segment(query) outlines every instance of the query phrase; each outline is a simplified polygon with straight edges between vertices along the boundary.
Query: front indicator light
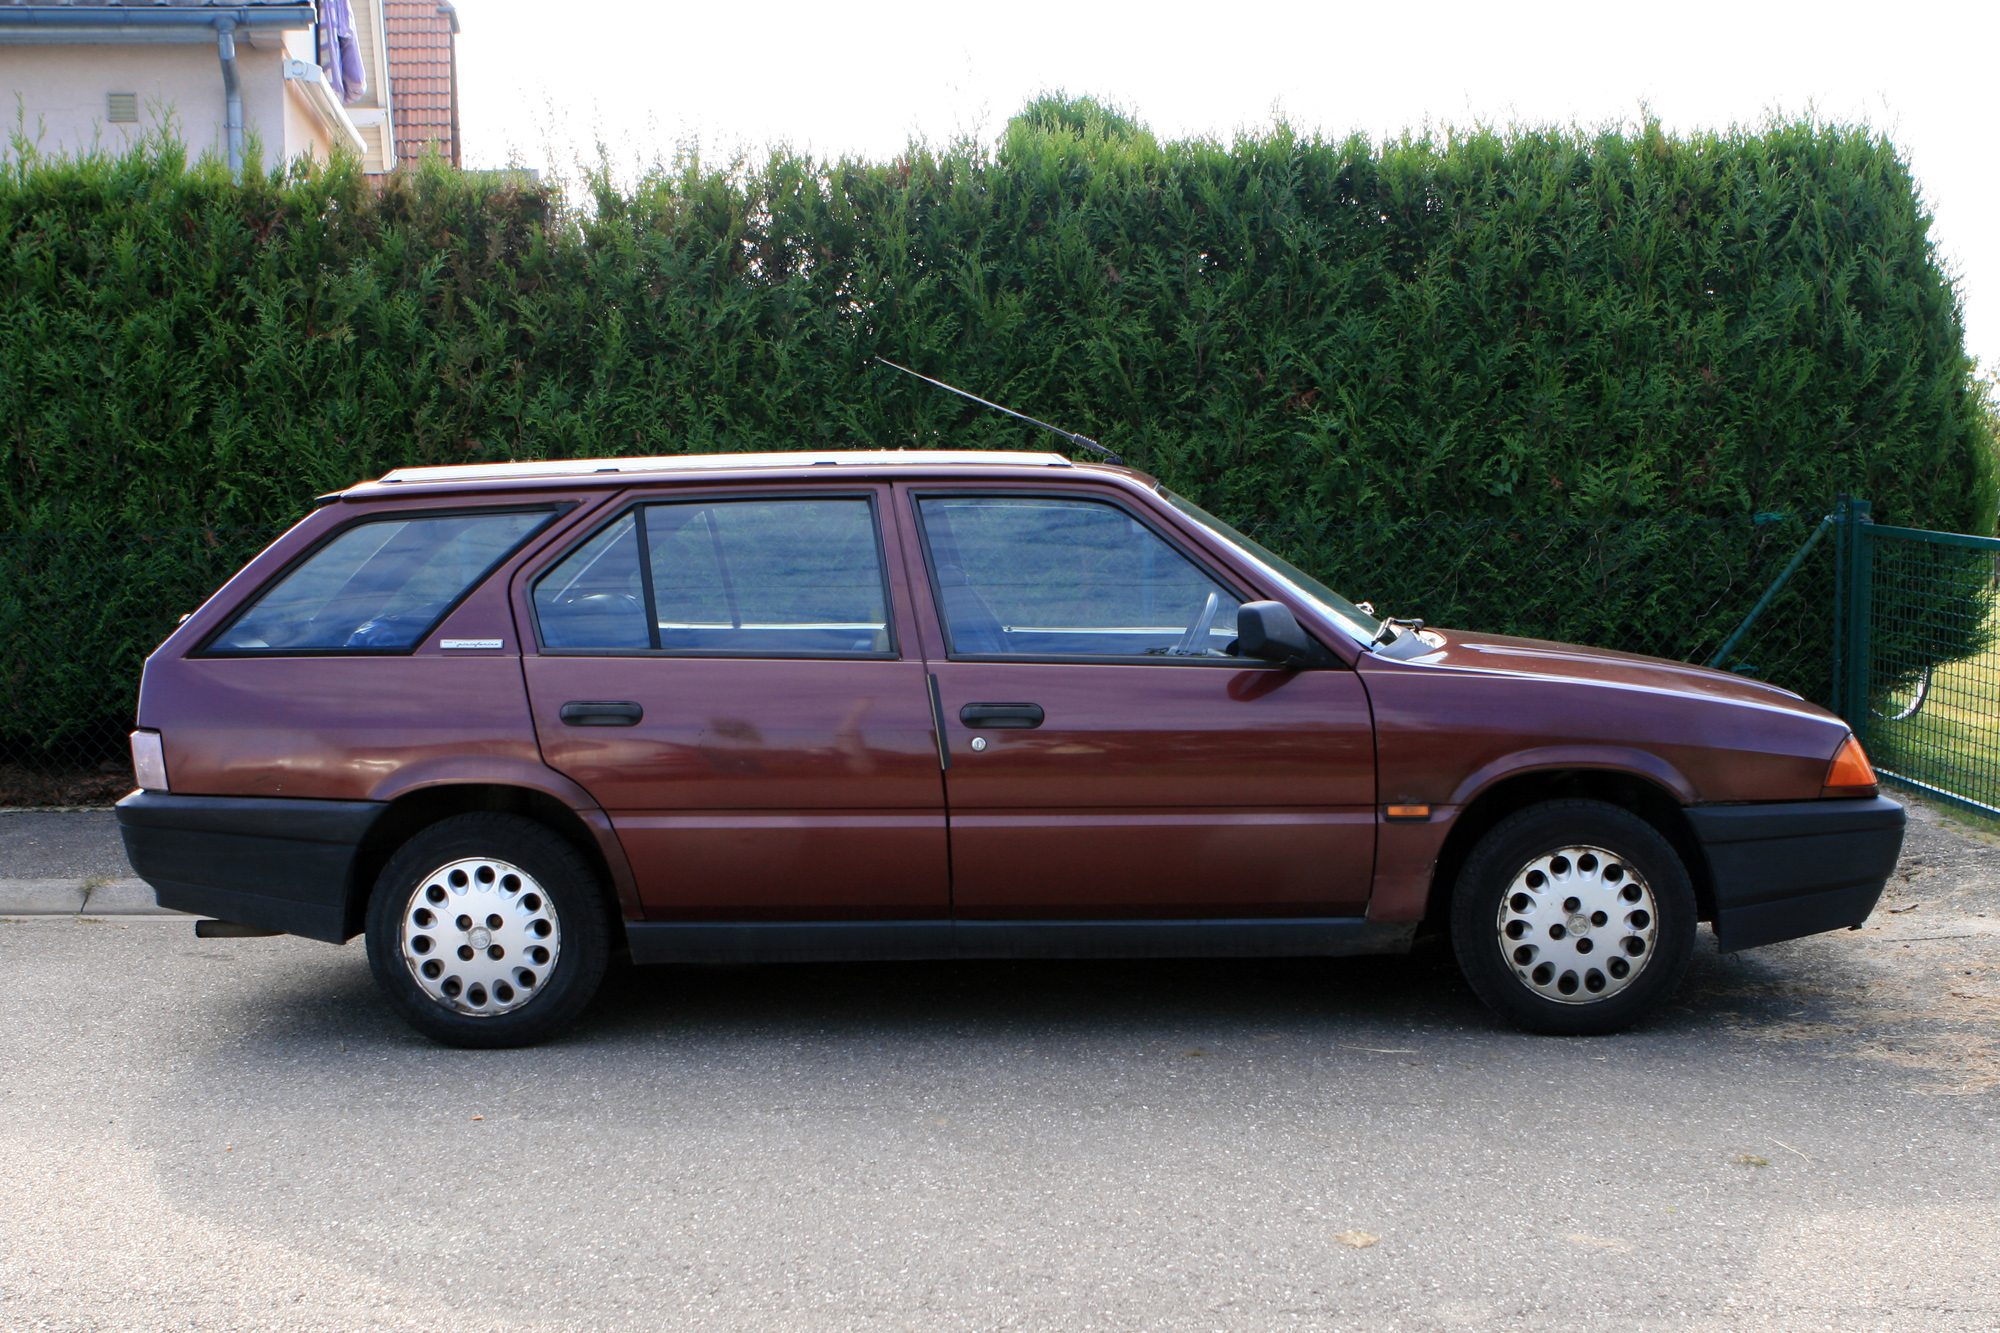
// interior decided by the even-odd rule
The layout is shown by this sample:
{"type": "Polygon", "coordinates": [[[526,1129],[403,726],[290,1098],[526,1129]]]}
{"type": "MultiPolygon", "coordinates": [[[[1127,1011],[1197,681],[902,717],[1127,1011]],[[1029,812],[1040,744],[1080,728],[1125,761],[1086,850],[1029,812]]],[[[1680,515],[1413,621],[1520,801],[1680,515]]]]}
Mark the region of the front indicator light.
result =
{"type": "Polygon", "coordinates": [[[141,789],[164,792],[169,790],[161,736],[159,732],[138,730],[129,734],[135,778],[141,789]]]}
{"type": "Polygon", "coordinates": [[[1878,779],[1857,738],[1850,733],[1830,763],[1821,794],[1822,798],[1869,796],[1877,795],[1879,788],[1878,779]]]}

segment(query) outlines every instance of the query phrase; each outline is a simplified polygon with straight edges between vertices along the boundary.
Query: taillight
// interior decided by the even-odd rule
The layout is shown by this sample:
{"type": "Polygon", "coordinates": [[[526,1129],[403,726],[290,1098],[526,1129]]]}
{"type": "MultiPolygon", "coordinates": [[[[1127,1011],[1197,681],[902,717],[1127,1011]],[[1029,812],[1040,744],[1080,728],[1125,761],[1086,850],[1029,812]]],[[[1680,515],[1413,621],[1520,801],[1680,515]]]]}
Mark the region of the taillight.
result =
{"type": "Polygon", "coordinates": [[[131,748],[135,777],[139,787],[145,790],[165,792],[169,790],[160,732],[136,730],[130,734],[131,748]]]}
{"type": "Polygon", "coordinates": [[[1822,798],[1870,796],[1876,795],[1879,787],[1878,780],[1857,738],[1850,733],[1830,763],[1821,794],[1822,798]]]}

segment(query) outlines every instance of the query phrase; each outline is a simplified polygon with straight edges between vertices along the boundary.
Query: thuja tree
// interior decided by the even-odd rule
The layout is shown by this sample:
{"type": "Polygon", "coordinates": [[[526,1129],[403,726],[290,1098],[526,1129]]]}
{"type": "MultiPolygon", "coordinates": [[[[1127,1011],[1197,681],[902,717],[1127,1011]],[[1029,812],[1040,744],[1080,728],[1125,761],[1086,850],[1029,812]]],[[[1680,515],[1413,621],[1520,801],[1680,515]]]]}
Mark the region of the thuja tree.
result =
{"type": "MultiPolygon", "coordinates": [[[[328,490],[402,464],[689,451],[1047,446],[1049,438],[871,364],[881,354],[1106,441],[1137,466],[1334,575],[1363,536],[1447,520],[1514,542],[1560,524],[1748,521],[1757,514],[1818,515],[1838,491],[1867,496],[1890,522],[1990,532],[1996,507],[1992,432],[1969,374],[1958,311],[1905,164],[1879,134],[1806,121],[1676,137],[1659,128],[1453,132],[1382,143],[1269,133],[1162,143],[1131,119],[1085,99],[1028,106],[994,145],[915,146],[892,161],[822,161],[786,152],[721,168],[688,159],[621,189],[599,178],[572,199],[516,178],[423,167],[374,186],[348,161],[232,181],[161,142],[120,158],[13,159],[0,174],[0,527],[19,535],[0,624],[43,625],[89,603],[91,651],[127,677],[195,587],[328,490]],[[31,607],[34,566],[55,543],[66,553],[64,602],[31,607]],[[137,532],[145,548],[86,574],[88,540],[137,532]]],[[[1452,610],[1495,626],[1633,644],[1677,571],[1632,561],[1618,597],[1521,586],[1537,567],[1461,584],[1452,610]]],[[[1403,610],[1425,611],[1422,550],[1381,558],[1403,610]]],[[[1690,588],[1690,600],[1729,605],[1764,569],[1753,543],[1730,569],[1727,596],[1690,588]]],[[[19,701],[45,669],[10,648],[0,681],[19,701]]]]}

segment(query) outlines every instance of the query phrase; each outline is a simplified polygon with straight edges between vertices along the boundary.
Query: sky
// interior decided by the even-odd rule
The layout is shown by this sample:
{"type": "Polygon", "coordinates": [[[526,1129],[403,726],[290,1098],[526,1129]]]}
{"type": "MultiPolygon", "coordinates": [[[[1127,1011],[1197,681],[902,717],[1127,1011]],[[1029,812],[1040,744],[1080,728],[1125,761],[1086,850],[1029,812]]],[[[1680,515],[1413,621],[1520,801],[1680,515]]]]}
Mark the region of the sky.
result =
{"type": "Polygon", "coordinates": [[[1470,4],[1441,0],[1420,5],[1099,3],[972,5],[889,3],[720,5],[608,0],[573,7],[536,0],[455,0],[463,27],[458,46],[466,166],[526,165],[566,175],[602,141],[625,176],[693,141],[709,159],[780,143],[825,156],[891,157],[912,139],[993,138],[1030,97],[1057,90],[1120,105],[1165,139],[1258,130],[1280,117],[1301,131],[1383,138],[1427,126],[1629,123],[1648,110],[1673,131],[1757,125],[1773,113],[1871,125],[1897,143],[1916,174],[1941,257],[1960,287],[1971,350],[1988,376],[2000,368],[2000,175],[1992,159],[1996,132],[1986,105],[2000,52],[2000,5],[1907,0],[1903,4],[1692,0],[1648,6],[1542,0],[1470,4]]]}

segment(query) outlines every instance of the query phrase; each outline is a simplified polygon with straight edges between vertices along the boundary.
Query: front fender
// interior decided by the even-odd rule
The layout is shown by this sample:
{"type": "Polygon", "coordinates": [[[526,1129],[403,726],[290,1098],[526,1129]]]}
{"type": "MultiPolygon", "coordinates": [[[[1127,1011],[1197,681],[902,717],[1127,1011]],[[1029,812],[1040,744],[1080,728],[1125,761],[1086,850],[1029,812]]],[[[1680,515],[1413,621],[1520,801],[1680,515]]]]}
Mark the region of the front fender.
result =
{"type": "Polygon", "coordinates": [[[1656,754],[1636,748],[1615,745],[1569,744],[1525,749],[1504,755],[1465,775],[1451,794],[1448,804],[1459,809],[1473,802],[1481,793],[1505,779],[1530,772],[1560,769],[1585,769],[1623,772],[1648,779],[1669,792],[1683,806],[1694,804],[1698,798],[1695,787],[1680,770],[1656,754]]]}
{"type": "Polygon", "coordinates": [[[1464,776],[1447,804],[1432,804],[1430,819],[1421,822],[1383,821],[1378,825],[1376,875],[1366,916],[1377,923],[1421,921],[1428,907],[1440,853],[1464,810],[1497,785],[1512,778],[1536,772],[1581,770],[1632,775],[1656,784],[1684,806],[1693,804],[1695,792],[1685,775],[1659,756],[1629,747],[1586,744],[1536,747],[1507,754],[1464,776]]]}

